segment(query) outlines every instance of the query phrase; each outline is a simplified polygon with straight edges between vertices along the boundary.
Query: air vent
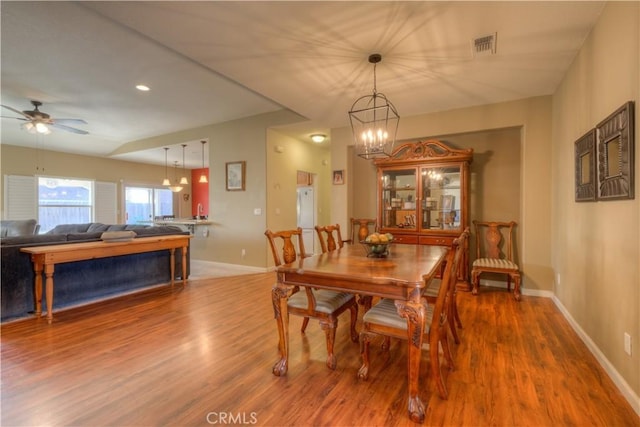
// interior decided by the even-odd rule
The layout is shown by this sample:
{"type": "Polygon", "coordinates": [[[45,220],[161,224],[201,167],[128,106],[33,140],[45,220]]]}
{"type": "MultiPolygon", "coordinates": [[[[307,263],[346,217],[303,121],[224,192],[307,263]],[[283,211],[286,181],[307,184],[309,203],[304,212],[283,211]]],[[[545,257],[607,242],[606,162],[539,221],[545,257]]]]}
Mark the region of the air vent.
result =
{"type": "Polygon", "coordinates": [[[471,41],[472,54],[474,57],[494,55],[496,52],[496,47],[497,33],[493,33],[493,34],[482,36],[476,38],[471,41]]]}

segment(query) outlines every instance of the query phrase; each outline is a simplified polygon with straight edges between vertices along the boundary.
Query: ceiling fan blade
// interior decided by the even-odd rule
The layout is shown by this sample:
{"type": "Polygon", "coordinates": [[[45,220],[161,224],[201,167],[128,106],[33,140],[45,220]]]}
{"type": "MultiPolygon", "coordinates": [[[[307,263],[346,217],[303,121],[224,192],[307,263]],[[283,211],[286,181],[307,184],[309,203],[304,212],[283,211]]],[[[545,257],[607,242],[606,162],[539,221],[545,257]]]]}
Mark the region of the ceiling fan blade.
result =
{"type": "Polygon", "coordinates": [[[32,118],[23,112],[15,109],[11,107],[5,105],[1,105],[1,107],[5,108],[18,114],[21,116],[25,117],[30,120],[32,118]]]}
{"type": "Polygon", "coordinates": [[[25,118],[21,117],[7,116],[0,116],[0,118],[4,118],[15,119],[25,121],[30,121],[30,119],[25,118]]]}
{"type": "Polygon", "coordinates": [[[54,118],[56,119],[52,119],[54,124],[71,125],[85,124],[84,125],[88,124],[85,120],[81,119],[62,119],[54,118]]]}
{"type": "Polygon", "coordinates": [[[79,129],[71,127],[56,123],[53,123],[49,126],[59,129],[78,134],[84,135],[89,134],[89,132],[79,129]]]}

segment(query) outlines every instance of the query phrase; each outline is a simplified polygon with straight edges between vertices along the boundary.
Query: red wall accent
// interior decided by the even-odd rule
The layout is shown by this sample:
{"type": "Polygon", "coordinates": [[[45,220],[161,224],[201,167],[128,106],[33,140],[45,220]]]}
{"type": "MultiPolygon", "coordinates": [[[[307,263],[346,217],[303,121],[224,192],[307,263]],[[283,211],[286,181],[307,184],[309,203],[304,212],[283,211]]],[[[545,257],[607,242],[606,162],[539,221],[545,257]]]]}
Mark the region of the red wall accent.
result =
{"type": "Polygon", "coordinates": [[[201,203],[203,208],[202,214],[208,216],[209,214],[209,183],[200,183],[199,179],[203,172],[209,177],[209,168],[203,169],[193,169],[191,172],[192,205],[191,210],[192,211],[191,216],[197,215],[197,209],[198,203],[201,203]]]}

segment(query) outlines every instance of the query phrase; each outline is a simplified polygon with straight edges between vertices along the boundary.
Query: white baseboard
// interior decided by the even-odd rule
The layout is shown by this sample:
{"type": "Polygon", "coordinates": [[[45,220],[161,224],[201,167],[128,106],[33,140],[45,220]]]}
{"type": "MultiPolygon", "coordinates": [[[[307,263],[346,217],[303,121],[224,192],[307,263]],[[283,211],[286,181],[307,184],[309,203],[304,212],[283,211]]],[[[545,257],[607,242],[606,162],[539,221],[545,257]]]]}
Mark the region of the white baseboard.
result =
{"type": "MultiPolygon", "coordinates": [[[[554,296],[553,292],[548,290],[529,289],[521,286],[520,290],[522,295],[542,297],[551,298],[554,296]]],[[[486,280],[483,279],[481,282],[481,287],[487,286],[496,288],[507,289],[506,281],[502,281],[486,280]]],[[[513,293],[514,286],[511,282],[511,290],[513,293]]]]}
{"type": "Polygon", "coordinates": [[[211,261],[191,259],[191,263],[201,263],[209,267],[213,268],[217,268],[221,270],[225,270],[242,272],[247,273],[264,273],[270,271],[266,268],[225,263],[211,261]]]}
{"type": "MultiPolygon", "coordinates": [[[[552,291],[521,288],[522,295],[536,296],[550,298],[563,315],[573,329],[596,359],[637,414],[640,416],[640,398],[629,385],[608,360],[603,353],[573,318],[552,291]]],[[[484,285],[480,287],[486,286],[507,289],[506,282],[504,281],[483,280],[484,285]]],[[[513,289],[513,283],[511,288],[513,289]]]]}
{"type": "Polygon", "coordinates": [[[556,306],[561,312],[565,318],[587,347],[596,358],[599,363],[632,407],[635,412],[640,416],[640,398],[623,378],[591,339],[573,318],[568,311],[554,294],[552,299],[556,306]]]}

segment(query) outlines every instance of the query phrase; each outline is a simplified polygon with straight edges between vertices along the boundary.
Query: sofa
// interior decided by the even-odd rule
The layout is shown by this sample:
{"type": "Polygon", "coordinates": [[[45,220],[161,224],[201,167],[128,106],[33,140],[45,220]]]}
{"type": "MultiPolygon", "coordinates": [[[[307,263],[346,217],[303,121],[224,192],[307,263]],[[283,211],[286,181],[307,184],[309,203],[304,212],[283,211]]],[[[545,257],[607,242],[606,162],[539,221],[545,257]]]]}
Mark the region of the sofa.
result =
{"type": "MultiPolygon", "coordinates": [[[[126,255],[59,264],[55,268],[54,310],[74,306],[129,293],[146,288],[170,282],[170,253],[166,250],[126,255]]],[[[8,321],[31,316],[34,310],[34,277],[33,266],[29,255],[19,250],[31,246],[56,245],[100,240],[103,232],[132,230],[136,233],[135,238],[165,235],[186,235],[190,233],[175,226],[126,225],[110,225],[98,223],[60,225],[44,234],[37,234],[0,237],[1,262],[0,266],[1,302],[0,322],[8,321]]],[[[175,255],[177,276],[182,274],[182,249],[177,249],[175,255]]],[[[187,249],[187,278],[190,270],[190,253],[187,249]]],[[[46,307],[46,297],[43,291],[43,308],[46,307]]]]}
{"type": "Polygon", "coordinates": [[[26,220],[0,220],[0,238],[7,237],[11,236],[11,237],[27,235],[37,235],[40,227],[35,219],[28,219],[26,220]]]}

